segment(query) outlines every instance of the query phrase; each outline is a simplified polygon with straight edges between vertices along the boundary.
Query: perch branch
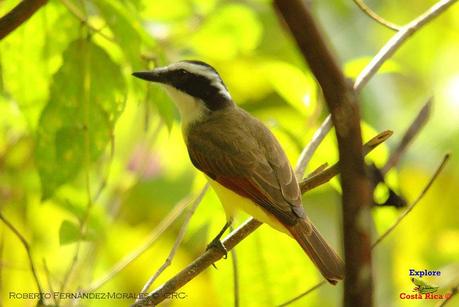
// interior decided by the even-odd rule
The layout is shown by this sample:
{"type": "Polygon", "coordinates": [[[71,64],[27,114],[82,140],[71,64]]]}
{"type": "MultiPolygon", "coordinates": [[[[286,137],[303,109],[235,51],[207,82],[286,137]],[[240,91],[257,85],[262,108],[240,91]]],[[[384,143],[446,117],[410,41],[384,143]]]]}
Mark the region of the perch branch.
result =
{"type": "Polygon", "coordinates": [[[395,31],[399,31],[401,27],[397,25],[384,19],[384,18],[380,16],[376,13],[368,6],[362,1],[360,0],[353,0],[354,2],[366,15],[380,24],[390,29],[395,31]]]}
{"type": "Polygon", "coordinates": [[[47,0],[23,0],[9,12],[7,14],[0,18],[0,41],[4,38],[18,27],[25,22],[43,6],[47,3],[47,0]]]}
{"type": "MultiPolygon", "coordinates": [[[[187,283],[204,270],[215,262],[222,258],[224,254],[222,250],[215,248],[210,248],[186,267],[179,272],[179,273],[141,300],[133,304],[133,306],[153,306],[161,302],[165,299],[172,293],[187,283]]],[[[226,237],[222,242],[225,247],[229,252],[233,247],[239,243],[263,223],[251,218],[244,223],[226,237]]]]}

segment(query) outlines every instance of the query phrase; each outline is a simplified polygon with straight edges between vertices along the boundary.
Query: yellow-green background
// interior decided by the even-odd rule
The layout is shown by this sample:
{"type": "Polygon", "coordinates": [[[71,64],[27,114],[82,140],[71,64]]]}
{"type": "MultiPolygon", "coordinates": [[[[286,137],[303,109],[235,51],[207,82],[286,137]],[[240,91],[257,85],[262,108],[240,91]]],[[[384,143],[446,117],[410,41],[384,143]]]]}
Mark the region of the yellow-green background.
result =
{"type": "MultiPolygon", "coordinates": [[[[150,233],[181,199],[195,197],[206,181],[189,162],[182,138],[176,110],[161,89],[132,78],[131,72],[183,59],[198,59],[211,63],[220,72],[236,102],[268,125],[279,139],[293,164],[326,114],[325,104],[313,78],[291,39],[280,25],[269,0],[152,0],[119,1],[109,0],[52,0],[28,21],[0,42],[0,211],[20,230],[30,243],[41,283],[49,291],[43,264],[45,258],[54,289],[58,288],[74,254],[77,228],[88,203],[88,190],[93,201],[87,234],[82,244],[78,263],[65,291],[72,292],[103,276],[116,263],[146,241],[150,233]],[[68,10],[69,5],[79,14],[109,39],[91,31],[68,10]],[[94,197],[105,180],[106,185],[98,197],[94,197]]],[[[390,141],[367,158],[382,166],[424,102],[434,95],[434,104],[430,121],[389,177],[393,187],[411,202],[417,196],[446,152],[452,152],[451,161],[421,203],[374,252],[375,306],[434,306],[436,302],[399,300],[400,292],[413,293],[408,274],[409,268],[441,270],[442,276],[428,281],[441,286],[439,293],[444,293],[459,282],[459,216],[458,212],[459,162],[459,8],[457,4],[409,40],[370,82],[360,95],[365,139],[386,128],[395,131],[390,141]]],[[[271,306],[281,303],[306,290],[320,280],[319,274],[294,241],[265,225],[237,246],[241,306],[271,306]]],[[[354,78],[393,33],[368,18],[350,1],[311,1],[312,9],[348,76],[354,78]]],[[[224,222],[224,214],[213,191],[209,191],[192,218],[184,239],[171,265],[153,286],[158,286],[199,255],[224,222]]],[[[3,306],[35,305],[35,301],[7,299],[10,292],[36,292],[25,251],[15,235],[2,224],[0,228],[0,293],[3,306]]],[[[183,289],[187,296],[164,304],[174,306],[231,306],[233,302],[232,259],[228,257],[187,284],[183,289]]],[[[183,214],[156,242],[149,250],[97,291],[138,292],[167,257],[183,220],[183,214]]],[[[341,250],[340,197],[335,181],[305,195],[304,204],[312,219],[334,246],[341,250]]],[[[398,1],[367,1],[379,14],[396,23],[405,24],[436,2],[421,0],[398,1]]],[[[343,285],[334,287],[326,285],[291,306],[340,306],[343,285]]],[[[337,157],[333,134],[330,134],[316,153],[308,171],[325,162],[334,163],[337,157]]],[[[401,212],[393,208],[374,209],[374,237],[390,226],[401,212]]],[[[92,306],[124,306],[133,301],[94,300],[81,302],[92,306]]],[[[18,1],[0,1],[0,11],[2,15],[16,5],[18,1]]],[[[450,305],[459,304],[457,297],[450,305]]],[[[237,224],[246,217],[240,215],[237,224]]]]}

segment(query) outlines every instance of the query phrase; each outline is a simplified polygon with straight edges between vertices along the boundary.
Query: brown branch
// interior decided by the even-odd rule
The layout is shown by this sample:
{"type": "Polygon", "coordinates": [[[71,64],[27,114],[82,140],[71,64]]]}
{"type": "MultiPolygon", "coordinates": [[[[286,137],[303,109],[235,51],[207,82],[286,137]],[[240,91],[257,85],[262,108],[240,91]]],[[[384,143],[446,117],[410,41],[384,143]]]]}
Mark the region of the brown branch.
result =
{"type": "MultiPolygon", "coordinates": [[[[146,297],[138,302],[135,303],[131,306],[152,306],[159,303],[168,297],[172,293],[187,283],[215,262],[222,258],[224,255],[223,250],[215,248],[210,248],[186,267],[183,269],[176,275],[151,293],[146,297]]],[[[263,223],[251,218],[234,231],[229,234],[222,242],[226,249],[226,250],[230,251],[239,243],[263,223]]]]}
{"type": "Polygon", "coordinates": [[[23,0],[9,12],[7,14],[0,18],[0,41],[4,38],[32,16],[35,13],[44,5],[47,3],[47,0],[23,0]]]}
{"type": "Polygon", "coordinates": [[[459,291],[459,285],[457,285],[451,289],[451,292],[446,299],[445,299],[438,304],[437,307],[441,307],[446,306],[446,305],[459,291]]]}
{"type": "Polygon", "coordinates": [[[394,166],[398,163],[401,157],[413,139],[419,134],[420,130],[424,127],[430,116],[431,110],[432,100],[434,99],[430,98],[428,100],[421,109],[418,114],[409,127],[405,133],[397,148],[393,151],[388,160],[382,169],[382,173],[385,174],[394,166]]]}
{"type": "Polygon", "coordinates": [[[373,77],[386,60],[390,58],[403,44],[404,42],[429,22],[442,13],[458,0],[441,0],[424,13],[400,29],[380,50],[377,54],[358,76],[354,85],[354,89],[358,91],[373,77]]]}
{"type": "MultiPolygon", "coordinates": [[[[13,232],[20,241],[26,251],[29,263],[30,268],[35,282],[39,293],[43,293],[43,289],[39,280],[36,268],[33,260],[32,253],[31,249],[29,244],[25,238],[19,231],[19,230],[12,225],[9,221],[9,220],[5,218],[3,214],[0,211],[0,220],[2,220],[5,225],[13,232]]],[[[43,304],[43,296],[40,295],[39,302],[43,304]]]]}
{"type": "Polygon", "coordinates": [[[397,25],[384,19],[384,18],[380,16],[376,13],[368,6],[362,1],[360,0],[353,0],[356,5],[368,16],[372,19],[391,30],[398,31],[400,30],[400,26],[397,25]]]}
{"type": "Polygon", "coordinates": [[[404,213],[400,215],[394,224],[390,227],[372,244],[372,249],[376,246],[395,229],[404,218],[411,212],[424,196],[430,188],[433,183],[436,179],[446,164],[449,158],[450,158],[450,154],[449,153],[444,156],[444,157],[440,165],[435,172],[427,184],[412,204],[408,207],[404,213]]]}
{"type": "Polygon", "coordinates": [[[371,240],[369,223],[358,222],[369,218],[371,198],[370,183],[366,175],[362,149],[360,118],[357,98],[352,87],[345,77],[334,57],[326,45],[323,37],[317,25],[303,1],[299,0],[275,0],[274,5],[287,24],[296,42],[311,70],[321,87],[336,130],[336,135],[338,143],[341,177],[343,212],[343,223],[345,266],[344,299],[344,306],[372,306],[373,288],[371,266],[371,240]]]}

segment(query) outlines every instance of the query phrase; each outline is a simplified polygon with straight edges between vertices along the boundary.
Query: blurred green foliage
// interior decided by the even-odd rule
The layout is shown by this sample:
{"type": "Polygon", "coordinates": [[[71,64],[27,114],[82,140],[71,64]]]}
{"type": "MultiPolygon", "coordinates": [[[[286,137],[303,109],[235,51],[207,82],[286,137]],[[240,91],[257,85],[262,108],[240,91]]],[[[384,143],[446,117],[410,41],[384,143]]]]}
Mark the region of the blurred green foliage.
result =
{"type": "MultiPolygon", "coordinates": [[[[115,264],[144,243],[177,204],[195,197],[206,181],[191,165],[182,140],[178,116],[173,104],[160,88],[132,79],[130,73],[184,59],[199,59],[210,63],[220,72],[237,103],[267,124],[279,139],[293,164],[327,113],[320,90],[291,39],[280,24],[270,2],[265,0],[145,0],[125,1],[103,0],[51,0],[30,19],[0,42],[0,210],[30,242],[39,277],[45,289],[59,289],[79,245],[80,251],[77,263],[63,291],[73,292],[87,287],[110,271],[115,264]],[[80,231],[83,220],[86,226],[84,233],[80,231]],[[50,272],[47,277],[43,258],[50,272]]],[[[361,93],[364,140],[385,129],[395,130],[389,144],[377,149],[366,159],[382,166],[423,103],[432,95],[436,98],[432,118],[388,179],[395,189],[410,200],[415,198],[446,151],[452,152],[454,158],[423,201],[374,252],[376,306],[433,306],[436,302],[404,301],[399,298],[400,292],[410,292],[412,287],[408,274],[409,268],[442,270],[442,277],[433,281],[444,292],[459,281],[459,218],[456,193],[459,182],[459,63],[458,59],[459,7],[453,7],[409,40],[361,93]]],[[[294,241],[266,226],[262,227],[238,246],[241,306],[272,306],[283,302],[306,290],[320,280],[320,276],[294,241]]],[[[368,18],[350,1],[312,1],[312,7],[340,61],[347,76],[354,79],[377,51],[393,33],[368,18]]],[[[13,233],[2,224],[0,228],[0,283],[1,300],[5,306],[35,305],[35,300],[10,299],[10,292],[36,292],[36,287],[30,272],[25,250],[13,233]]],[[[155,284],[159,285],[201,253],[224,222],[224,214],[213,191],[209,190],[192,218],[185,239],[171,265],[155,284]]],[[[138,292],[167,257],[183,220],[182,216],[164,232],[150,249],[96,291],[138,292]]],[[[210,268],[183,288],[188,297],[169,301],[172,306],[229,306],[233,304],[233,275],[230,258],[218,263],[218,271],[210,268]]],[[[305,209],[334,247],[341,248],[340,199],[337,179],[303,196],[305,209]]],[[[391,21],[402,24],[411,20],[435,2],[429,0],[389,1],[366,1],[376,11],[391,21]]],[[[323,287],[291,306],[336,306],[340,304],[342,285],[323,287]]],[[[338,160],[334,136],[331,132],[314,156],[308,171],[326,162],[331,164],[338,160]]],[[[394,207],[373,210],[375,237],[392,224],[400,213],[394,207]]],[[[84,300],[91,306],[127,305],[133,301],[119,300],[84,300]]],[[[0,15],[7,13],[19,1],[8,0],[0,2],[0,15]]],[[[236,223],[247,217],[241,213],[236,223]]]]}

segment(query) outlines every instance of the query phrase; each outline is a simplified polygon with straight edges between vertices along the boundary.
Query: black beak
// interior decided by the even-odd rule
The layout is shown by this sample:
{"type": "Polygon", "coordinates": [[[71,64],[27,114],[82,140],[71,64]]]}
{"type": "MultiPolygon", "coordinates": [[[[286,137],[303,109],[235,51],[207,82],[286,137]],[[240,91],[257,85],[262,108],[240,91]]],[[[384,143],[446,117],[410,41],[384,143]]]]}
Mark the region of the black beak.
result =
{"type": "Polygon", "coordinates": [[[145,80],[154,82],[158,82],[162,83],[164,82],[163,77],[162,75],[154,70],[152,71],[146,71],[136,72],[132,73],[132,75],[138,78],[145,80]]]}

